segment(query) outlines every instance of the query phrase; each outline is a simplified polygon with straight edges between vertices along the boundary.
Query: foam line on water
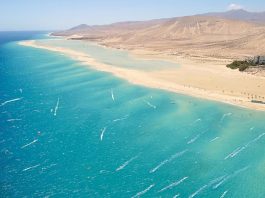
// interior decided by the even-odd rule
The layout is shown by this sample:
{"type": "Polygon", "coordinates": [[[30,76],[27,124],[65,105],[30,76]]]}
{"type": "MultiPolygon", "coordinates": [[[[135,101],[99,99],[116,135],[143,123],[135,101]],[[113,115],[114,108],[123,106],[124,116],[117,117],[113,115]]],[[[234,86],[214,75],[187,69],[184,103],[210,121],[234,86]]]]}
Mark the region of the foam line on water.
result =
{"type": "Polygon", "coordinates": [[[176,158],[180,157],[181,156],[187,152],[189,150],[185,149],[187,150],[184,150],[173,155],[168,159],[167,159],[163,161],[158,165],[154,168],[149,171],[149,173],[153,173],[155,172],[163,166],[168,163],[169,163],[176,158]]]}
{"type": "Polygon", "coordinates": [[[57,101],[54,111],[54,116],[58,115],[57,114],[57,112],[59,105],[60,99],[58,97],[57,101]]]}
{"type": "Polygon", "coordinates": [[[237,148],[229,154],[224,158],[225,160],[229,158],[233,158],[234,157],[243,150],[246,148],[244,147],[239,147],[237,148]]]}
{"type": "Polygon", "coordinates": [[[22,121],[21,120],[23,119],[8,119],[7,122],[22,121]]]}
{"type": "Polygon", "coordinates": [[[53,163],[47,166],[42,168],[42,170],[50,169],[51,168],[57,165],[56,163],[53,163]]]}
{"type": "Polygon", "coordinates": [[[203,120],[200,118],[196,119],[195,121],[190,124],[190,125],[194,125],[199,122],[203,120]]]}
{"type": "Polygon", "coordinates": [[[162,192],[169,189],[173,189],[172,188],[177,186],[183,182],[187,179],[189,178],[187,177],[183,177],[183,178],[177,181],[172,183],[158,191],[158,193],[162,192]]]}
{"type": "Polygon", "coordinates": [[[101,131],[100,139],[102,142],[104,135],[105,132],[107,128],[108,127],[104,127],[101,131]]]}
{"type": "Polygon", "coordinates": [[[220,138],[221,137],[216,137],[212,139],[209,141],[212,142],[220,138]]]}
{"type": "Polygon", "coordinates": [[[111,96],[113,101],[115,101],[114,92],[113,94],[113,89],[111,89],[111,96]]]}
{"type": "MultiPolygon", "coordinates": [[[[198,134],[187,142],[187,144],[189,144],[194,143],[197,139],[201,138],[199,137],[201,136],[209,130],[206,130],[198,134]]],[[[201,119],[200,118],[200,120],[201,120],[201,119]]]]}
{"type": "Polygon", "coordinates": [[[25,148],[37,142],[39,140],[37,139],[36,139],[31,142],[27,144],[22,146],[21,149],[25,148]]]}
{"type": "Polygon", "coordinates": [[[190,144],[195,142],[201,135],[202,134],[199,134],[197,135],[193,138],[188,141],[187,144],[190,144]]]}
{"type": "Polygon", "coordinates": [[[241,152],[246,149],[252,144],[256,142],[264,136],[265,136],[265,133],[263,133],[261,134],[252,140],[247,143],[241,147],[239,147],[233,151],[224,158],[225,160],[229,158],[232,158],[236,156],[241,152]]]}
{"type": "Polygon", "coordinates": [[[127,119],[128,119],[129,115],[129,114],[125,115],[124,117],[115,119],[114,118],[113,122],[121,121],[127,119]]]}
{"type": "Polygon", "coordinates": [[[9,103],[10,103],[24,99],[23,98],[22,96],[21,98],[17,98],[5,101],[6,102],[1,103],[0,107],[1,106],[3,106],[9,103]]]}
{"type": "Polygon", "coordinates": [[[130,163],[134,160],[138,158],[138,156],[135,156],[133,157],[127,161],[125,162],[116,169],[116,171],[119,171],[123,169],[128,165],[130,164],[128,163],[130,163]]]}
{"type": "Polygon", "coordinates": [[[194,197],[203,191],[207,186],[208,185],[205,185],[203,186],[196,191],[194,193],[189,196],[189,198],[193,198],[194,197]]]}
{"type": "Polygon", "coordinates": [[[139,192],[130,198],[134,198],[139,197],[147,192],[155,186],[155,184],[151,184],[151,185],[142,191],[139,192]]]}
{"type": "Polygon", "coordinates": [[[222,123],[226,117],[231,116],[233,114],[231,113],[227,113],[225,114],[224,114],[220,120],[220,123],[222,123]]]}
{"type": "Polygon", "coordinates": [[[144,100],[145,103],[150,107],[154,109],[158,108],[157,107],[149,102],[150,101],[144,100]]]}
{"type": "Polygon", "coordinates": [[[213,189],[216,189],[228,180],[236,176],[240,173],[246,171],[249,167],[250,166],[246,166],[236,171],[230,175],[224,177],[220,182],[213,186],[213,189]]]}
{"type": "Polygon", "coordinates": [[[220,197],[220,198],[224,198],[228,192],[228,190],[227,190],[224,192],[223,193],[220,197]]]}
{"type": "Polygon", "coordinates": [[[40,166],[40,164],[35,165],[30,167],[28,167],[22,170],[23,172],[26,171],[36,168],[40,166]]]}
{"type": "Polygon", "coordinates": [[[191,198],[192,198],[196,196],[208,187],[210,187],[223,180],[226,176],[226,175],[222,176],[221,176],[214,179],[209,182],[207,182],[209,183],[205,185],[200,188],[188,197],[191,198]]]}

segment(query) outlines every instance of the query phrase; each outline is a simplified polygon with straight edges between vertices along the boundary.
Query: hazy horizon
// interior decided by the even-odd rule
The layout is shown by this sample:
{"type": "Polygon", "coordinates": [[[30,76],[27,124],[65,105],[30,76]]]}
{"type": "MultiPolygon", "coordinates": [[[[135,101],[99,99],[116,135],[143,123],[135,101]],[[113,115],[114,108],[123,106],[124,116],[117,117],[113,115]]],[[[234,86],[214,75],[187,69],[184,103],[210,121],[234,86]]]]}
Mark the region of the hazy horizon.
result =
{"type": "Polygon", "coordinates": [[[143,2],[139,0],[127,2],[119,0],[110,1],[102,0],[95,2],[87,2],[83,0],[78,0],[74,2],[60,0],[56,2],[49,0],[44,2],[30,0],[24,1],[15,0],[11,2],[1,2],[0,9],[1,12],[0,31],[14,31],[37,30],[47,31],[67,29],[80,24],[99,25],[125,21],[141,21],[154,19],[175,17],[192,15],[210,12],[222,12],[234,9],[244,9],[249,11],[258,12],[265,10],[259,6],[263,4],[262,0],[255,0],[251,2],[247,2],[246,0],[234,1],[230,1],[226,0],[221,2],[213,2],[209,0],[202,2],[195,2],[191,0],[184,1],[186,2],[169,0],[154,2],[149,0],[143,2]]]}

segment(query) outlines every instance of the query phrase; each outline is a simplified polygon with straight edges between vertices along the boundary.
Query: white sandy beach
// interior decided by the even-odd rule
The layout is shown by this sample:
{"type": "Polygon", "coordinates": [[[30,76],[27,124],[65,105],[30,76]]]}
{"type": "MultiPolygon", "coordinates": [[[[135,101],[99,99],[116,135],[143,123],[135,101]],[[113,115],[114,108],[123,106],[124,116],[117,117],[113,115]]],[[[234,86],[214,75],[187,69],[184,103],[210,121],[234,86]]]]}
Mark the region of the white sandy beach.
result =
{"type": "Polygon", "coordinates": [[[29,41],[24,41],[19,43],[20,45],[42,49],[62,53],[91,67],[98,70],[110,73],[118,77],[126,80],[134,84],[160,89],[192,96],[221,102],[252,109],[265,111],[265,104],[252,103],[251,100],[258,100],[265,101],[265,77],[252,75],[229,69],[225,67],[225,61],[216,59],[217,60],[205,60],[201,59],[195,60],[191,58],[185,58],[180,56],[160,55],[153,55],[146,51],[133,51],[134,55],[146,59],[160,59],[169,60],[181,64],[181,67],[174,69],[168,69],[150,72],[139,70],[116,67],[111,65],[104,64],[99,61],[92,58],[87,54],[70,49],[58,47],[42,45],[33,40],[29,41]]]}

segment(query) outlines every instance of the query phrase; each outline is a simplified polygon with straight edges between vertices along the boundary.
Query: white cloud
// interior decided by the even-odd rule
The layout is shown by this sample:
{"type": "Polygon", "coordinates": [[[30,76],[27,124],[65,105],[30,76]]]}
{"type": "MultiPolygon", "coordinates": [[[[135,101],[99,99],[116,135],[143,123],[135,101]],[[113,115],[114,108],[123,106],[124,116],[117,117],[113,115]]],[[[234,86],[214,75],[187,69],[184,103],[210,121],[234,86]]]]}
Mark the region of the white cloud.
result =
{"type": "Polygon", "coordinates": [[[231,10],[236,10],[243,9],[243,6],[238,4],[232,3],[228,6],[228,8],[226,9],[231,10]]]}

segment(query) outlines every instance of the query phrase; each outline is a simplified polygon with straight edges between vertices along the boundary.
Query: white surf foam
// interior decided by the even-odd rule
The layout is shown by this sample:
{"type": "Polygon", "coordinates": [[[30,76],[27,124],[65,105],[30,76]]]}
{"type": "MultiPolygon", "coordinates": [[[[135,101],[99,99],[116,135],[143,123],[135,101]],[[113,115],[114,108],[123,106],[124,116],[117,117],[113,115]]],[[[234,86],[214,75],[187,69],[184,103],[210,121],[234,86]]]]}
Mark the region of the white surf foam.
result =
{"type": "Polygon", "coordinates": [[[176,158],[180,157],[181,156],[189,150],[186,150],[188,149],[184,150],[173,155],[168,159],[167,159],[163,161],[158,165],[154,168],[149,171],[149,173],[153,173],[155,172],[164,165],[170,162],[176,158]]]}
{"type": "Polygon", "coordinates": [[[226,195],[228,191],[228,190],[224,192],[220,197],[220,198],[224,198],[226,195]]]}
{"type": "Polygon", "coordinates": [[[154,109],[158,108],[157,107],[149,102],[150,101],[144,100],[145,103],[150,107],[154,109]]]}
{"type": "Polygon", "coordinates": [[[197,135],[193,138],[186,143],[189,144],[190,144],[195,142],[201,135],[202,134],[199,134],[197,135]]]}
{"type": "Polygon", "coordinates": [[[115,101],[114,92],[113,94],[113,89],[111,89],[111,96],[113,101],[115,101]]]}
{"type": "Polygon", "coordinates": [[[245,167],[240,169],[236,171],[230,175],[224,177],[220,182],[213,186],[213,189],[216,189],[228,180],[236,176],[240,173],[248,169],[250,167],[248,166],[245,167]]]}
{"type": "Polygon", "coordinates": [[[105,130],[106,132],[106,127],[104,127],[101,131],[100,140],[102,141],[104,136],[105,130]]]}
{"type": "Polygon", "coordinates": [[[128,119],[129,115],[125,115],[124,117],[115,119],[114,118],[113,122],[121,121],[127,119],[128,119]]]}
{"type": "Polygon", "coordinates": [[[37,165],[29,167],[26,168],[22,170],[23,172],[26,171],[36,168],[41,165],[39,164],[37,164],[37,165]]]}
{"type": "Polygon", "coordinates": [[[56,116],[57,115],[57,111],[59,106],[60,99],[58,97],[56,105],[54,109],[54,116],[56,116]]]}
{"type": "Polygon", "coordinates": [[[131,197],[134,198],[139,197],[147,192],[156,185],[154,184],[151,185],[147,188],[142,191],[139,192],[133,196],[131,197]]]}
{"type": "Polygon", "coordinates": [[[31,142],[21,147],[21,149],[25,148],[37,142],[39,140],[37,139],[36,139],[31,142]]]}
{"type": "Polygon", "coordinates": [[[188,179],[188,177],[184,177],[178,181],[174,182],[167,186],[158,191],[159,193],[165,191],[165,190],[170,189],[176,186],[177,186],[183,182],[187,179],[188,179]]]}
{"type": "Polygon", "coordinates": [[[256,142],[262,138],[264,135],[265,137],[265,133],[263,133],[261,134],[252,140],[247,143],[241,147],[239,147],[233,151],[233,152],[229,154],[224,158],[225,160],[229,158],[233,158],[234,157],[244,150],[246,149],[252,144],[256,142]]]}
{"type": "Polygon", "coordinates": [[[119,171],[123,169],[128,165],[130,164],[128,163],[130,163],[134,160],[138,158],[138,156],[135,156],[133,157],[127,161],[125,162],[116,169],[116,171],[119,171]]]}
{"type": "Polygon", "coordinates": [[[6,102],[1,103],[0,107],[1,106],[3,106],[9,103],[21,100],[24,98],[20,97],[22,98],[17,98],[5,101],[6,102]]]}
{"type": "Polygon", "coordinates": [[[228,117],[232,115],[232,113],[227,113],[225,114],[224,114],[220,120],[220,123],[222,123],[226,117],[228,117]]]}
{"type": "Polygon", "coordinates": [[[221,137],[216,137],[212,139],[209,141],[212,142],[220,138],[221,137]]]}
{"type": "Polygon", "coordinates": [[[237,148],[229,154],[223,159],[227,160],[226,159],[235,157],[235,156],[245,149],[245,147],[239,147],[237,148]]]}
{"type": "Polygon", "coordinates": [[[21,120],[23,119],[8,119],[7,122],[22,121],[21,120]]]}
{"type": "Polygon", "coordinates": [[[203,186],[196,191],[194,193],[189,196],[189,198],[193,198],[194,197],[203,191],[207,186],[208,185],[205,185],[203,186]]]}

